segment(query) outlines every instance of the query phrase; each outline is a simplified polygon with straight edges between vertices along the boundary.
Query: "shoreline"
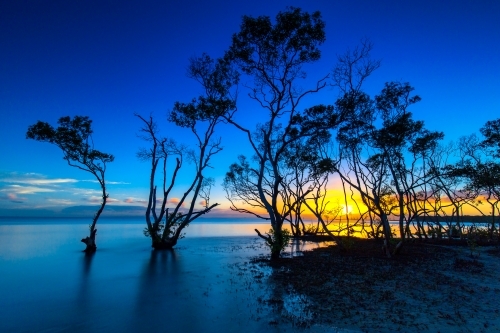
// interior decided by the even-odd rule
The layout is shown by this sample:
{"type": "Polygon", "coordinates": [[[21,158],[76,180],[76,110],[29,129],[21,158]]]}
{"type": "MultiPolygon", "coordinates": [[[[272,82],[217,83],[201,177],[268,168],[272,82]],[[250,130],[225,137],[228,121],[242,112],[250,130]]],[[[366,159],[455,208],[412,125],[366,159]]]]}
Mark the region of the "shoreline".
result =
{"type": "Polygon", "coordinates": [[[267,304],[271,304],[275,312],[285,313],[283,323],[294,320],[298,326],[313,328],[325,325],[332,326],[340,332],[500,332],[500,252],[498,246],[476,248],[477,257],[471,258],[469,248],[460,245],[452,246],[417,243],[406,243],[401,254],[390,259],[386,258],[377,242],[365,240],[354,243],[349,251],[342,253],[334,246],[305,251],[302,256],[280,259],[276,263],[257,257],[254,262],[261,267],[270,267],[272,271],[269,277],[269,282],[282,287],[284,292],[294,296],[302,302],[302,310],[294,315],[286,314],[283,300],[271,298],[263,301],[267,304]]]}

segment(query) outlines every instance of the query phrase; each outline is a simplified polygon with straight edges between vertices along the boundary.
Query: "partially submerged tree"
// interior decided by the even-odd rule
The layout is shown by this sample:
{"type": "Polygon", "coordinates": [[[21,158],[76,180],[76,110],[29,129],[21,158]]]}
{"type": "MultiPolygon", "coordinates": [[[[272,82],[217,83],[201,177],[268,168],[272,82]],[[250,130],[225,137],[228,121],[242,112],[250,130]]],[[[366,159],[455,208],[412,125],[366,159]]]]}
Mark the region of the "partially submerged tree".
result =
{"type": "MultiPolygon", "coordinates": [[[[255,154],[251,160],[241,156],[238,163],[232,164],[224,182],[232,210],[253,215],[270,221],[271,229],[267,236],[256,230],[257,234],[270,246],[272,259],[278,259],[288,240],[288,234],[281,228],[293,210],[293,206],[283,207],[281,197],[283,180],[285,175],[280,166],[288,146],[301,139],[323,134],[338,121],[332,107],[321,105],[304,110],[298,108],[304,97],[321,89],[326,86],[325,77],[317,82],[316,86],[308,90],[301,90],[298,85],[298,81],[304,78],[303,65],[314,62],[320,58],[319,46],[325,41],[324,23],[319,12],[306,13],[297,8],[291,8],[276,15],[276,21],[272,23],[270,17],[262,16],[256,18],[244,16],[240,32],[233,35],[232,43],[225,57],[239,68],[241,72],[253,80],[253,86],[249,86],[248,96],[267,114],[264,123],[260,124],[254,132],[237,122],[230,116],[226,120],[244,132],[255,154]],[[248,205],[239,205],[238,200],[242,201],[248,205]]],[[[307,195],[306,190],[301,195],[307,195]]]]}
{"type": "Polygon", "coordinates": [[[95,240],[97,231],[96,226],[97,221],[104,209],[108,196],[106,192],[105,176],[106,164],[114,160],[114,156],[94,149],[91,135],[93,132],[91,127],[92,121],[86,116],[76,116],[72,119],[69,117],[61,117],[58,121],[58,127],[56,128],[45,122],[39,121],[35,124],[29,127],[26,136],[29,139],[33,139],[38,141],[51,143],[59,147],[63,152],[65,161],[71,166],[90,173],[95,177],[100,185],[102,193],[102,202],[100,207],[96,213],[90,226],[90,235],[81,240],[86,246],[85,252],[89,253],[95,252],[97,248],[95,240]]]}
{"type": "Polygon", "coordinates": [[[220,139],[213,139],[216,126],[224,121],[224,116],[235,108],[235,98],[231,93],[231,89],[237,81],[237,76],[225,61],[211,59],[207,54],[201,57],[191,60],[189,71],[190,76],[200,82],[205,90],[203,95],[189,103],[176,103],[168,118],[171,123],[188,129],[194,134],[197,144],[196,152],[187,150],[177,144],[173,140],[158,137],[157,127],[151,116],[147,119],[136,115],[143,123],[141,130],[141,136],[151,143],[151,148],[140,150],[139,157],[151,161],[150,185],[148,204],[145,215],[147,227],[144,234],[151,238],[153,249],[170,249],[175,246],[182,235],[183,229],[200,216],[209,212],[219,204],[210,204],[210,189],[214,182],[204,175],[205,170],[210,167],[210,161],[213,156],[222,150],[220,139]],[[174,186],[185,155],[193,162],[195,168],[191,183],[171,210],[167,207],[169,196],[174,186]],[[163,177],[161,206],[157,209],[157,188],[155,184],[157,169],[160,164],[163,177]],[[167,172],[168,160],[170,158],[176,157],[169,183],[167,179],[167,172]],[[198,198],[203,200],[203,208],[197,210],[196,205],[198,198]]]}

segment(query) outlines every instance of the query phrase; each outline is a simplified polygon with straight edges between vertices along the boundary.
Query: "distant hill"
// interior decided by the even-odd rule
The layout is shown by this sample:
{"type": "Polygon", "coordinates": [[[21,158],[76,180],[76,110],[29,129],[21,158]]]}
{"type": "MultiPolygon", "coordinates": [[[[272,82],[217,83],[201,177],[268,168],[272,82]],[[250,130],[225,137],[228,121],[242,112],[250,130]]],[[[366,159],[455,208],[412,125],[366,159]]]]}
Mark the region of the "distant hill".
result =
{"type": "MultiPolygon", "coordinates": [[[[110,205],[106,205],[101,217],[110,216],[142,216],[145,212],[145,207],[139,206],[124,206],[110,205]]],[[[75,206],[67,207],[61,210],[60,215],[76,216],[92,216],[97,210],[96,206],[83,206],[75,206]]]]}
{"type": "MultiPolygon", "coordinates": [[[[93,217],[98,208],[96,205],[89,206],[85,205],[80,206],[72,206],[61,209],[54,208],[52,209],[0,209],[0,216],[5,217],[93,217]]],[[[107,205],[101,217],[123,217],[142,216],[145,212],[145,208],[141,206],[127,206],[107,205]]]]}

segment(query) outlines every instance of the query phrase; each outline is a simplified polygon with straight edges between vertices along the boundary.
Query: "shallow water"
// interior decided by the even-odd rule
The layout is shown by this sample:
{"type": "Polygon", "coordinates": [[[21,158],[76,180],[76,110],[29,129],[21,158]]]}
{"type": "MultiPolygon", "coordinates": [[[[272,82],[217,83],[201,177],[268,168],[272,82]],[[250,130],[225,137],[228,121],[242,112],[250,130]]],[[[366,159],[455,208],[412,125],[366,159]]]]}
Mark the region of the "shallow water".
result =
{"type": "MultiPolygon", "coordinates": [[[[152,251],[146,238],[142,234],[143,224],[129,223],[100,223],[97,240],[98,252],[91,256],[86,256],[81,252],[85,246],[78,240],[87,234],[87,224],[64,221],[35,223],[30,222],[3,222],[0,226],[0,332],[146,332],[150,331],[189,332],[271,332],[294,328],[274,325],[276,313],[263,301],[276,293],[282,293],[282,289],[267,282],[270,272],[249,262],[252,257],[267,254],[268,250],[261,239],[251,234],[255,225],[201,223],[189,227],[187,237],[180,240],[175,251],[152,251]]],[[[283,299],[290,311],[300,314],[301,295],[283,299]]],[[[295,243],[292,248],[299,251],[318,245],[295,243]]],[[[289,248],[288,253],[296,253],[289,248]]]]}

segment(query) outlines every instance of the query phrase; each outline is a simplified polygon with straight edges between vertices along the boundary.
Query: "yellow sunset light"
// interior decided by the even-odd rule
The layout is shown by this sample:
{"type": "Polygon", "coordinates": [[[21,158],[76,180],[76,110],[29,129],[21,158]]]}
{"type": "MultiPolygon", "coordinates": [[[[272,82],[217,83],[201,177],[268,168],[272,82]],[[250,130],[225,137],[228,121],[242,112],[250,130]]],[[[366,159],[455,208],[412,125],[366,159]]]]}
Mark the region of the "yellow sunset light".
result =
{"type": "Polygon", "coordinates": [[[351,205],[345,205],[341,207],[343,208],[342,209],[341,213],[342,215],[346,215],[352,213],[352,209],[353,209],[351,205]]]}

